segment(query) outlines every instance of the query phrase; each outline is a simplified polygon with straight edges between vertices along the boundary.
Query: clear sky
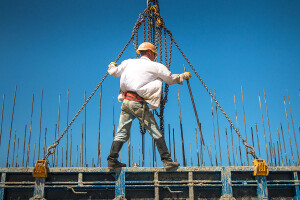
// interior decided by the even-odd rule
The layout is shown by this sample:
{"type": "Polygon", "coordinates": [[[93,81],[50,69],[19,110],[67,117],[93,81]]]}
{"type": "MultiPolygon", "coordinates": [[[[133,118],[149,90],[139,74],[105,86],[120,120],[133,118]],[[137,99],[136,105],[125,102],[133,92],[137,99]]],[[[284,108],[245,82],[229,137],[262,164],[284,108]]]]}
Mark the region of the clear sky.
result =
{"type": "MultiPolygon", "coordinates": [[[[146,0],[116,1],[77,0],[69,1],[41,1],[37,0],[19,1],[1,0],[0,5],[0,84],[1,106],[5,94],[3,117],[0,166],[5,167],[9,140],[10,128],[12,123],[9,163],[12,163],[14,133],[16,129],[15,158],[17,150],[17,141],[19,137],[18,165],[22,165],[22,157],[25,127],[27,124],[26,149],[28,141],[32,98],[34,93],[33,117],[31,134],[30,161],[32,167],[34,143],[36,144],[35,160],[36,160],[40,127],[41,101],[41,90],[43,89],[41,128],[41,152],[44,141],[45,128],[47,128],[47,146],[53,144],[56,124],[58,124],[59,94],[61,102],[60,106],[59,135],[67,126],[67,92],[69,88],[69,108],[68,121],[70,122],[84,101],[84,91],[88,97],[106,72],[108,64],[116,59],[131,35],[132,29],[139,15],[146,7],[146,0]],[[15,85],[17,91],[13,122],[11,123],[15,85]]],[[[258,96],[260,93],[267,143],[269,139],[269,130],[263,94],[264,89],[266,93],[269,122],[272,139],[275,144],[278,139],[277,129],[282,122],[288,159],[292,160],[284,102],[284,95],[287,102],[287,111],[294,159],[297,160],[297,152],[287,95],[288,89],[296,137],[300,141],[299,127],[300,123],[299,75],[300,71],[300,2],[296,0],[285,1],[281,0],[209,1],[195,1],[159,0],[161,15],[167,27],[172,33],[174,38],[211,91],[216,90],[218,101],[236,126],[234,94],[236,97],[238,121],[241,134],[245,137],[241,86],[243,86],[246,132],[251,145],[251,126],[254,132],[256,151],[258,155],[255,127],[257,123],[262,158],[266,159],[264,135],[258,96]]],[[[176,157],[182,166],[181,145],[177,94],[180,92],[184,139],[187,162],[191,166],[190,144],[192,148],[193,166],[197,164],[195,133],[197,126],[186,83],[179,85],[170,86],[169,96],[165,111],[166,133],[168,137],[167,123],[174,129],[176,144],[176,157]]],[[[214,165],[215,161],[213,126],[210,97],[174,45],[171,67],[172,73],[183,73],[183,64],[192,72],[191,85],[206,146],[211,148],[214,165]]],[[[106,166],[106,158],[109,152],[113,136],[113,95],[117,96],[119,89],[119,78],[109,77],[103,82],[101,116],[101,157],[102,166],[106,166]]],[[[86,113],[87,153],[87,163],[91,167],[93,157],[96,163],[99,122],[99,90],[87,106],[86,113]]],[[[80,149],[82,129],[84,124],[85,114],[84,109],[72,126],[72,165],[76,166],[77,144],[80,149]]],[[[218,109],[219,130],[223,165],[228,165],[225,127],[230,137],[230,125],[218,109]]],[[[137,121],[135,121],[131,130],[134,162],[139,163],[138,152],[141,137],[137,121]]],[[[147,132],[146,144],[145,166],[150,166],[149,149],[152,140],[147,132]]],[[[131,43],[118,63],[125,59],[136,57],[131,43]]],[[[114,122],[117,128],[121,104],[115,99],[114,122]]],[[[59,166],[61,166],[61,152],[63,148],[65,158],[66,134],[59,144],[59,166]]],[[[127,163],[127,142],[122,149],[121,160],[127,163]]],[[[210,162],[206,147],[204,154],[205,165],[209,166],[210,162]]],[[[238,150],[237,134],[233,132],[234,140],[234,151],[238,150]]],[[[218,141],[217,137],[217,157],[220,164],[218,141]]],[[[216,138],[217,136],[216,117],[214,119],[216,138]]],[[[230,145],[230,157],[232,160],[232,150],[230,145]]],[[[246,158],[242,147],[244,163],[246,158]]],[[[158,166],[163,166],[159,160],[158,166]]],[[[166,137],[167,145],[170,140],[166,137]]]]}

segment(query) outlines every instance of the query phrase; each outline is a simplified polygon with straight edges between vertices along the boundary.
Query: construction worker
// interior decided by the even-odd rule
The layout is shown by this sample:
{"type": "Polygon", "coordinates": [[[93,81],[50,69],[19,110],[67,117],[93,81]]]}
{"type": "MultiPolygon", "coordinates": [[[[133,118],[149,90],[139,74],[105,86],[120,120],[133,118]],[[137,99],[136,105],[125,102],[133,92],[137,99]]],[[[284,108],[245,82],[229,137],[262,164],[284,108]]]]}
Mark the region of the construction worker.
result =
{"type": "Polygon", "coordinates": [[[118,128],[111,147],[110,153],[107,159],[109,168],[113,168],[126,167],[126,164],[121,163],[117,160],[122,146],[130,138],[130,130],[133,120],[136,118],[142,123],[154,140],[163,163],[164,167],[169,168],[177,167],[181,164],[172,161],[171,157],[168,151],[165,140],[159,128],[151,111],[151,109],[157,109],[160,103],[162,91],[162,81],[165,81],[168,85],[177,84],[182,84],[183,81],[190,78],[191,76],[190,72],[185,72],[182,74],[173,74],[162,64],[154,61],[157,55],[156,49],[154,45],[148,42],[143,42],[138,48],[136,52],[142,56],[137,59],[130,59],[123,61],[117,68],[116,63],[110,63],[108,67],[108,73],[113,76],[120,78],[120,86],[121,90],[118,96],[118,100],[123,102],[121,108],[121,113],[118,128]],[[147,105],[148,103],[150,106],[150,110],[147,105]]]}

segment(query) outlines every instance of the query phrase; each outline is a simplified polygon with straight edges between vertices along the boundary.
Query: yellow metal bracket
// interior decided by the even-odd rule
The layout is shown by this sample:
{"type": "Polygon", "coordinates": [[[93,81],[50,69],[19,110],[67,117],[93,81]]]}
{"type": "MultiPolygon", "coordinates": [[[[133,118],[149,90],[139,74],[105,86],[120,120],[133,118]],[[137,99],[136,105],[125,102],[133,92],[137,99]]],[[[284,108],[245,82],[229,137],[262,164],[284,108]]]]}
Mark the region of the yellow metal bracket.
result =
{"type": "Polygon", "coordinates": [[[48,173],[48,164],[46,160],[38,160],[36,163],[36,164],[33,171],[33,177],[39,177],[46,178],[48,173]]]}
{"type": "Polygon", "coordinates": [[[253,166],[255,166],[254,172],[253,175],[256,176],[268,176],[269,172],[268,166],[267,165],[264,159],[255,159],[253,162],[253,166]]]}

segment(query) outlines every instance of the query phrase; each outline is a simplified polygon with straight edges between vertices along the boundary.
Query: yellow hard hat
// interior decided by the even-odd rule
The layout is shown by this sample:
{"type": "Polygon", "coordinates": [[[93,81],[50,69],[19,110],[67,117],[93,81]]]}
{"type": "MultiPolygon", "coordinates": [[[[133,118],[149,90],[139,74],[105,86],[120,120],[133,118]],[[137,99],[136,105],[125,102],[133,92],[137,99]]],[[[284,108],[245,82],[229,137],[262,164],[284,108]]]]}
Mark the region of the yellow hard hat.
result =
{"type": "Polygon", "coordinates": [[[159,54],[156,52],[156,48],[155,47],[152,43],[147,42],[143,42],[145,43],[140,44],[136,52],[138,53],[136,54],[140,54],[140,50],[141,51],[151,50],[155,55],[156,56],[159,54]]]}

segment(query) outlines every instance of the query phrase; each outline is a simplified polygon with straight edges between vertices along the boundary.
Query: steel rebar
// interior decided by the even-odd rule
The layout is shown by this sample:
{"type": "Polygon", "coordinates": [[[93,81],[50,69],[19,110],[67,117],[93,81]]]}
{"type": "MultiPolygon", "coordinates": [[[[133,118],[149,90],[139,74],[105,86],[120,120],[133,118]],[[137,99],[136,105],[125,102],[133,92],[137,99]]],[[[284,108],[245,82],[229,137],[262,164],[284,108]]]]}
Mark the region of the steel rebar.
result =
{"type": "Polygon", "coordinates": [[[256,131],[257,140],[259,153],[259,157],[261,158],[260,146],[259,141],[258,132],[257,123],[255,123],[256,131]]]}
{"type": "Polygon", "coordinates": [[[15,168],[16,167],[18,167],[18,159],[19,145],[19,139],[18,137],[17,149],[16,162],[15,168]]]}
{"type": "Polygon", "coordinates": [[[200,162],[199,153],[198,141],[197,136],[197,128],[195,128],[196,142],[197,151],[197,155],[198,167],[200,166],[200,162]]]}
{"type": "Polygon", "coordinates": [[[193,168],[193,162],[192,155],[192,151],[191,142],[190,145],[190,149],[191,161],[191,165],[193,168]]]}
{"type": "MultiPolygon", "coordinates": [[[[219,127],[218,116],[217,109],[217,105],[215,105],[216,114],[217,126],[218,136],[219,146],[220,160],[220,165],[223,166],[222,163],[222,158],[221,151],[222,153],[221,149],[220,140],[219,127]]],[[[216,91],[214,88],[214,95],[216,99],[216,91]]]]}
{"type": "Polygon", "coordinates": [[[36,143],[34,143],[34,147],[33,158],[32,162],[33,160],[33,167],[35,164],[35,155],[36,147],[36,143]]]}
{"type": "Polygon", "coordinates": [[[15,150],[16,134],[16,128],[15,130],[14,139],[13,151],[12,162],[12,166],[11,164],[12,168],[14,166],[14,162],[15,150]]]}
{"type": "MultiPolygon", "coordinates": [[[[283,166],[284,161],[283,160],[282,150],[280,137],[279,128],[277,128],[278,132],[278,138],[280,150],[281,160],[281,165],[283,166]]],[[[279,160],[280,160],[280,159],[279,158],[279,160]]]]}
{"type": "Polygon", "coordinates": [[[300,165],[300,160],[299,156],[298,143],[296,137],[296,135],[294,125],[292,113],[291,104],[290,102],[288,90],[287,89],[287,94],[289,105],[290,112],[292,124],[293,130],[295,141],[297,153],[298,161],[298,165],[300,165]]]}
{"type": "Polygon", "coordinates": [[[235,161],[234,147],[233,140],[232,127],[233,126],[230,126],[231,132],[231,137],[232,147],[233,161],[234,166],[236,166],[235,161]]]}
{"type": "MultiPolygon", "coordinates": [[[[271,143],[270,149],[272,149],[272,144],[273,144],[271,135],[271,131],[270,126],[268,114],[267,102],[266,99],[265,90],[263,90],[264,94],[264,98],[266,110],[267,119],[269,132],[270,140],[270,145],[271,143]]],[[[272,164],[273,162],[273,157],[271,153],[270,157],[272,164]]]]}
{"type": "Polygon", "coordinates": [[[270,165],[268,151],[267,145],[267,141],[265,131],[265,129],[263,117],[263,113],[261,103],[260,94],[258,94],[259,98],[259,102],[261,114],[262,120],[263,129],[265,142],[266,148],[267,162],[268,165],[270,165]]]}
{"type": "Polygon", "coordinates": [[[4,106],[5,95],[3,95],[3,99],[2,108],[2,113],[1,117],[2,115],[1,120],[0,134],[0,145],[1,147],[1,142],[2,132],[3,120],[4,106]]]}
{"type": "Polygon", "coordinates": [[[286,165],[288,165],[288,163],[287,156],[285,143],[284,138],[283,130],[282,123],[280,123],[281,128],[282,138],[284,146],[285,155],[286,161],[286,165]]]}
{"type": "Polygon", "coordinates": [[[183,166],[186,167],[185,151],[184,148],[184,140],[183,135],[182,120],[181,113],[180,100],[179,89],[178,91],[178,102],[179,110],[180,126],[181,133],[182,149],[182,154],[183,162],[183,166]]]}
{"type": "Polygon", "coordinates": [[[213,106],[212,98],[211,96],[211,101],[212,115],[213,128],[214,140],[214,146],[215,156],[216,166],[218,166],[217,156],[216,145],[215,129],[214,121],[213,106]]]}
{"type": "MultiPolygon", "coordinates": [[[[87,133],[86,130],[86,105],[85,107],[85,115],[84,124],[85,122],[84,129],[84,135],[85,139],[84,144],[85,151],[84,149],[85,155],[84,154],[85,159],[85,163],[84,161],[85,164],[84,167],[87,167],[86,154],[87,156],[86,147],[87,147],[86,140],[87,133]]],[[[84,102],[86,102],[86,91],[84,91],[84,102]]]]}
{"type": "Polygon", "coordinates": [[[207,149],[209,156],[211,164],[212,167],[213,165],[211,151],[211,145],[209,141],[209,148],[210,146],[209,150],[207,147],[207,149]]]}
{"type": "Polygon", "coordinates": [[[171,138],[170,133],[170,124],[168,124],[169,136],[169,154],[172,155],[171,148],[172,150],[171,145],[171,141],[170,136],[171,138]]]}
{"type": "MultiPolygon", "coordinates": [[[[205,145],[204,140],[201,129],[199,120],[198,116],[197,111],[194,100],[192,93],[191,87],[188,79],[186,80],[190,96],[193,107],[194,112],[196,119],[199,130],[200,135],[201,139],[201,143],[202,143],[204,149],[205,149],[205,145]]],[[[185,66],[183,65],[184,72],[186,72],[185,66]]]]}
{"type": "Polygon", "coordinates": [[[9,139],[8,147],[7,156],[6,167],[8,167],[9,152],[10,146],[11,134],[13,123],[14,114],[15,102],[16,96],[17,86],[15,86],[14,98],[13,105],[12,113],[11,122],[10,128],[9,139]]]}
{"type": "Polygon", "coordinates": [[[280,154],[279,145],[277,140],[277,144],[278,156],[278,161],[279,167],[281,165],[280,154]]]}
{"type": "MultiPolygon", "coordinates": [[[[68,132],[67,130],[66,137],[67,137],[66,140],[66,168],[68,165],[68,143],[69,145],[68,136],[68,132]]],[[[69,88],[67,91],[67,125],[68,127],[68,123],[69,109],[69,88]]],[[[71,165],[70,166],[71,168],[71,165]]]]}
{"type": "Polygon", "coordinates": [[[40,147],[41,133],[42,118],[42,108],[43,94],[43,88],[41,91],[41,101],[40,116],[40,122],[39,126],[40,124],[39,129],[39,140],[38,155],[38,160],[41,160],[39,159],[40,157],[40,147]]]}
{"type": "MultiPolygon", "coordinates": [[[[237,112],[237,108],[236,103],[235,96],[234,94],[234,98],[235,112],[236,118],[237,128],[239,131],[238,121],[237,112]]],[[[239,147],[240,156],[241,166],[243,166],[242,155],[241,154],[240,141],[240,137],[238,137],[239,147]]]]}
{"type": "Polygon", "coordinates": [[[176,158],[175,146],[175,142],[174,131],[174,127],[173,130],[173,145],[174,159],[175,163],[177,159],[176,158]]]}
{"type": "Polygon", "coordinates": [[[101,126],[101,116],[102,100],[102,86],[101,84],[100,90],[99,105],[99,117],[98,132],[98,147],[97,166],[100,167],[101,167],[101,159],[100,157],[101,153],[101,149],[100,145],[101,141],[101,130],[100,132],[101,128],[100,130],[101,126]]]}
{"type": "Polygon", "coordinates": [[[72,130],[71,128],[70,142],[70,157],[69,162],[70,162],[69,166],[72,167],[71,162],[72,164],[72,130]]]}
{"type": "Polygon", "coordinates": [[[44,157],[46,153],[46,151],[47,137],[47,128],[45,128],[45,132],[44,145],[44,157]]]}
{"type": "MultiPolygon", "coordinates": [[[[247,138],[246,127],[245,112],[244,105],[243,90],[241,85],[242,102],[243,108],[244,125],[245,133],[245,140],[247,144],[247,138]]],[[[247,160],[247,164],[249,167],[249,158],[248,153],[248,149],[245,145],[246,156],[247,160]]]]}
{"type": "Polygon", "coordinates": [[[24,141],[23,150],[22,163],[22,167],[24,167],[24,158],[25,152],[26,138],[26,133],[27,125],[25,125],[25,129],[24,133],[25,131],[24,136],[24,141]]]}
{"type": "Polygon", "coordinates": [[[227,150],[228,160],[229,166],[231,166],[230,155],[229,150],[228,137],[227,132],[227,128],[225,128],[226,138],[227,146],[227,150]]]}
{"type": "Polygon", "coordinates": [[[291,152],[293,164],[295,166],[294,158],[292,144],[290,132],[289,127],[288,117],[286,108],[285,95],[284,97],[284,101],[285,111],[287,123],[288,130],[289,136],[290,145],[291,149],[291,152]]]}

